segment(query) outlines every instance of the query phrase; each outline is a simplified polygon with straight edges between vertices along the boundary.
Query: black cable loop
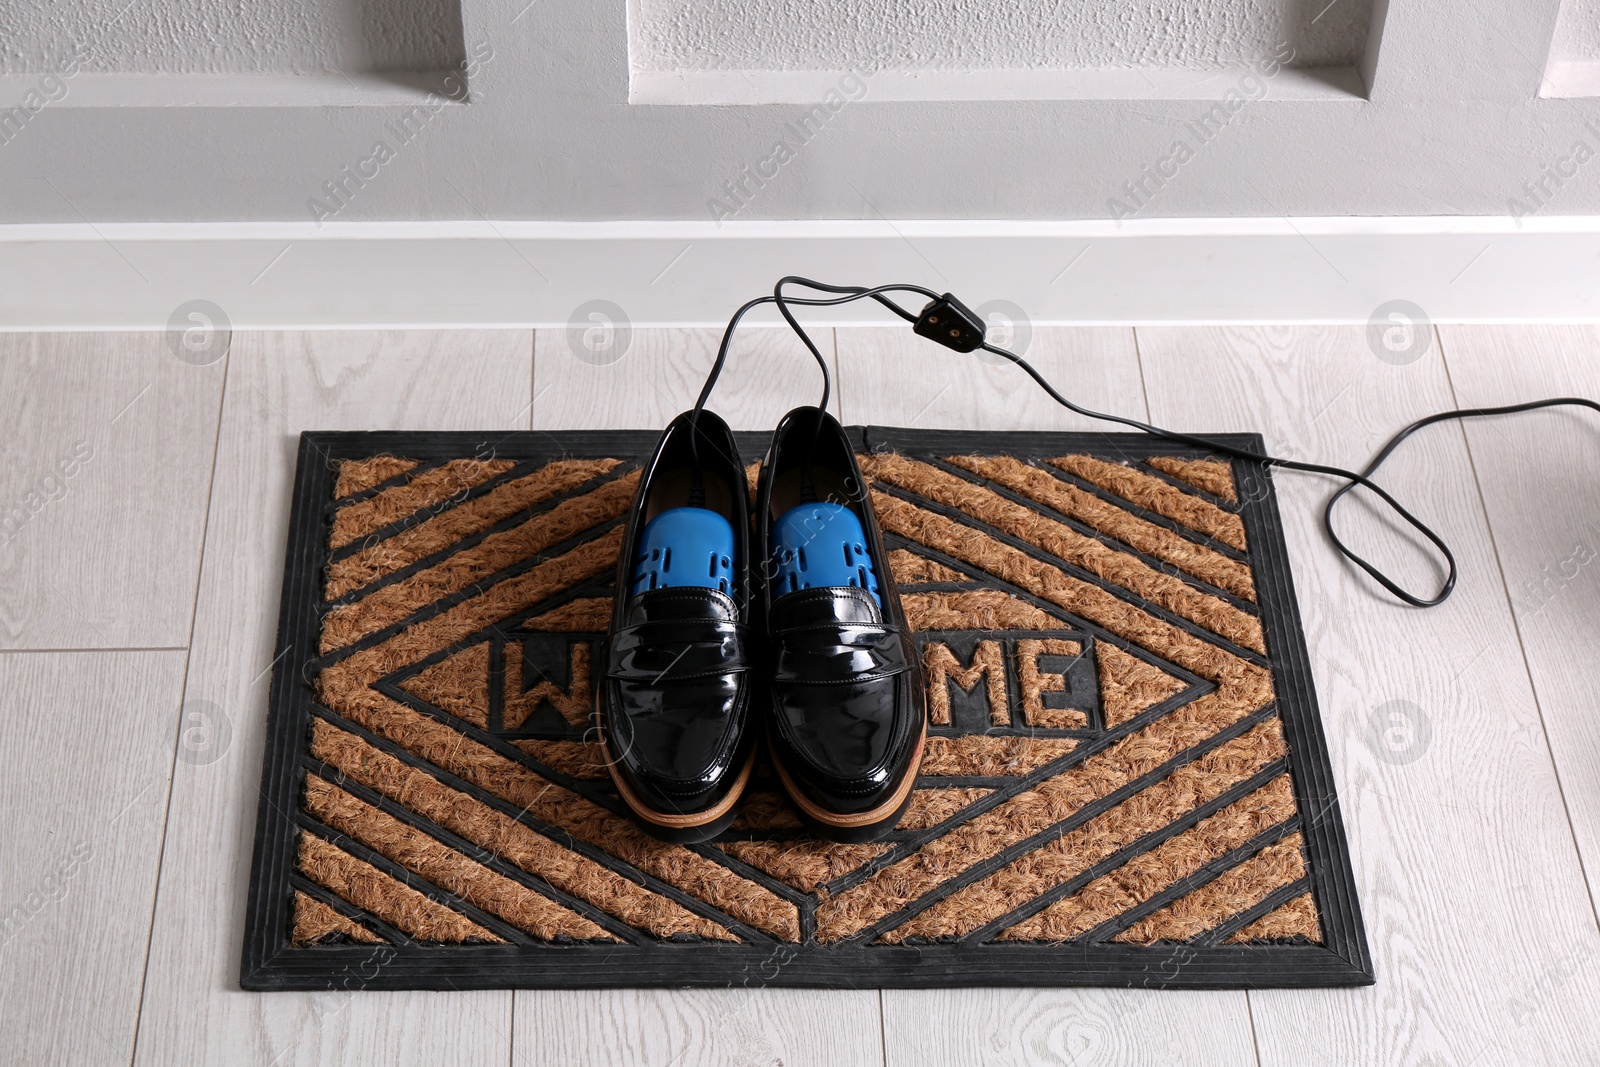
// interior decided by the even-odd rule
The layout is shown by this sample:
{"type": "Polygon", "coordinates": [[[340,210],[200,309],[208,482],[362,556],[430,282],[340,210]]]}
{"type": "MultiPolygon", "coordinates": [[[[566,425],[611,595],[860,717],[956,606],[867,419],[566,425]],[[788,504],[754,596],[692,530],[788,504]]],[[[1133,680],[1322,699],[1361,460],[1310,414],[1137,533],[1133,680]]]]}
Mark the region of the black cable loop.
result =
{"type": "MultiPolygon", "coordinates": [[[[876,287],[833,286],[787,275],[775,285],[773,294],[748,301],[735,312],[724,331],[716,358],[692,409],[690,427],[690,444],[693,473],[691,501],[703,501],[702,470],[699,458],[698,420],[725,366],[733,337],[742,318],[753,308],[769,303],[776,304],[788,324],[799,336],[816,361],[823,374],[824,386],[819,412],[825,411],[831,388],[831,375],[824,358],[803,328],[788,309],[787,304],[810,306],[833,306],[868,298],[874,299],[908,322],[915,322],[917,317],[887,298],[884,293],[897,291],[912,292],[931,298],[938,296],[931,290],[914,284],[901,284],[876,287]],[[793,283],[820,291],[845,294],[834,298],[786,297],[782,292],[785,285],[793,283]]],[[[819,415],[815,432],[820,433],[821,419],[819,415]]]]}
{"type": "MultiPolygon", "coordinates": [[[[1436,413],[1412,422],[1393,435],[1360,473],[1335,466],[1288,459],[1226,445],[1205,437],[1165,429],[1138,420],[1084,408],[1067,399],[1024,358],[986,342],[980,348],[1018,365],[1056,403],[1083,417],[1119,424],[1163,439],[1269,467],[1327,475],[1346,482],[1329,499],[1323,511],[1323,527],[1338,552],[1402,602],[1422,609],[1439,605],[1453,595],[1459,576],[1458,562],[1447,541],[1371,478],[1396,449],[1415,433],[1439,422],[1501,416],[1563,406],[1583,407],[1600,413],[1600,403],[1581,397],[1558,397],[1504,406],[1457,409],[1436,413]],[[1448,574],[1433,597],[1421,597],[1411,593],[1347,545],[1334,530],[1333,516],[1336,505],[1357,487],[1368,489],[1399,517],[1436,547],[1447,565],[1448,574]]],[[[831,376],[824,357],[791,311],[788,305],[831,306],[868,298],[875,299],[904,320],[915,323],[918,317],[897,305],[884,294],[894,292],[912,292],[932,300],[939,299],[939,293],[915,284],[902,284],[873,287],[835,286],[787,275],[776,284],[772,295],[751,300],[738,309],[727,326],[716,359],[693,409],[695,418],[706,403],[724,367],[733,334],[744,315],[754,307],[772,302],[809,351],[823,373],[823,392],[819,412],[825,409],[831,393],[831,376]],[[791,285],[839,295],[827,299],[784,296],[784,288],[791,285]]]]}

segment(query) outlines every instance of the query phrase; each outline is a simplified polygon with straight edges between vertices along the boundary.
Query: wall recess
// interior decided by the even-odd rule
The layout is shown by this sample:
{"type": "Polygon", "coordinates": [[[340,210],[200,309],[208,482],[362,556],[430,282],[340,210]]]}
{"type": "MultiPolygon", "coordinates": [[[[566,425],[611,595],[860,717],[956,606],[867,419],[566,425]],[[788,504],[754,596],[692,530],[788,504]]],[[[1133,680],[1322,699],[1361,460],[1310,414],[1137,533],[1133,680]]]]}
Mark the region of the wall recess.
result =
{"type": "Polygon", "coordinates": [[[59,103],[65,106],[297,106],[402,103],[424,98],[431,92],[464,100],[465,90],[446,91],[449,75],[459,72],[465,56],[461,0],[272,0],[240,6],[227,0],[156,0],[152,3],[123,0],[86,0],[73,4],[0,4],[0,90],[8,98],[21,96],[42,78],[67,73],[59,103]]]}
{"type": "Polygon", "coordinates": [[[1222,98],[1253,72],[1271,69],[1271,93],[1280,99],[1364,97],[1363,67],[1374,13],[1366,0],[1128,0],[1099,0],[1078,4],[1009,0],[983,4],[952,0],[916,4],[905,0],[761,0],[629,0],[630,100],[635,103],[746,104],[816,101],[847,72],[872,73],[872,97],[877,100],[1222,98]]]}

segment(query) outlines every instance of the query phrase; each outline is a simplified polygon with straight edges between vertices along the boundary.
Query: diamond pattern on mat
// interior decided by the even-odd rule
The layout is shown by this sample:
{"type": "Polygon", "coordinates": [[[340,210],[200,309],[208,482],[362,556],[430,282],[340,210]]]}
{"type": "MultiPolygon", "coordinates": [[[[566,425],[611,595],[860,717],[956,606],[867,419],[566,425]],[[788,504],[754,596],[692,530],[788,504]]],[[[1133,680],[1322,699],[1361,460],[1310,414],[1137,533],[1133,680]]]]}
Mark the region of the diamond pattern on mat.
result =
{"type": "MultiPolygon", "coordinates": [[[[764,767],[735,826],[712,846],[669,846],[644,836],[624,817],[587,720],[599,641],[608,623],[621,515],[638,473],[622,460],[556,461],[481,492],[439,500],[446,473],[421,481],[427,520],[403,529],[405,562],[396,567],[367,545],[360,588],[339,584],[315,687],[330,719],[319,723],[306,758],[330,784],[305,800],[304,819],[334,818],[328,790],[348,779],[393,803],[382,826],[404,839],[417,891],[315,837],[306,847],[342,876],[316,880],[345,910],[305,896],[299,925],[324,944],[397,922],[396,903],[372,888],[407,890],[409,936],[468,944],[499,939],[467,916],[481,905],[526,937],[808,942],[811,946],[1006,936],[1056,940],[1124,926],[1178,940],[1234,919],[1240,899],[1282,900],[1279,854],[1239,847],[1266,815],[1244,819],[1236,791],[1282,778],[1283,749],[1255,608],[1242,530],[1214,468],[1203,468],[1207,498],[1154,475],[1083,456],[1029,464],[1005,457],[959,456],[946,465],[883,454],[861,457],[913,628],[942,632],[1071,631],[1093,639],[1101,716],[1026,714],[1016,654],[1001,651],[978,686],[998,708],[987,723],[953,719],[933,726],[922,776],[903,824],[883,843],[841,846],[810,839],[764,767]],[[1255,885],[1250,872],[1271,867],[1279,885],[1255,885]]],[[[329,522],[347,539],[410,501],[350,489],[410,463],[401,456],[352,470],[329,522]]],[[[1314,903],[1287,902],[1230,935],[1319,941],[1314,903]]],[[[1295,818],[1293,796],[1274,784],[1273,819],[1295,818]]],[[[1036,653],[1072,643],[1035,634],[1036,653]]],[[[1054,690],[1029,675],[1035,705],[1054,690]]],[[[352,797],[339,817],[372,816],[352,797]]],[[[505,473],[457,466],[479,481],[505,473]]]]}

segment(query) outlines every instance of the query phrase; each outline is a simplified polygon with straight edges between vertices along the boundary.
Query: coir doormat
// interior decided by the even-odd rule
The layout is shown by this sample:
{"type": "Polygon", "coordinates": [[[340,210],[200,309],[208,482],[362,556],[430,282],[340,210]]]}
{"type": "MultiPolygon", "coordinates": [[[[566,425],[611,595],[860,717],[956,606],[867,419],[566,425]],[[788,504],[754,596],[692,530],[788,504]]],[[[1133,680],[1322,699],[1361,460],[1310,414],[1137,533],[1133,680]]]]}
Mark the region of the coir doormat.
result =
{"type": "MultiPolygon", "coordinates": [[[[1195,987],[1360,985],[1373,980],[1270,479],[1254,465],[1223,463],[1134,435],[923,432],[852,428],[928,673],[931,731],[912,807],[887,842],[839,845],[809,838],[768,773],[755,783],[733,828],[712,844],[675,847],[648,838],[623,816],[588,721],[623,522],[654,433],[307,433],[300,444],[241,979],[250,989],[782,985],[831,987],[1090,984],[1195,987]]],[[[747,433],[739,443],[753,465],[767,438],[747,433]]],[[[1222,440],[1260,449],[1253,434],[1222,440]]]]}

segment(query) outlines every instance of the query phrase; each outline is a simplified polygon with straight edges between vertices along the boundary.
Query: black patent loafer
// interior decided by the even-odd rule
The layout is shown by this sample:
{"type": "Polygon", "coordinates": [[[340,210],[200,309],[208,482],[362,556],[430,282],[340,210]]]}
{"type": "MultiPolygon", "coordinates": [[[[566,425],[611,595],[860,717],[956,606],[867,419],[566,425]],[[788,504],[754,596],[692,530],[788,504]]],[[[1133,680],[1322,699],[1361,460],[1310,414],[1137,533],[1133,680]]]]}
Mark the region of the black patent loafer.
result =
{"type": "Polygon", "coordinates": [[[768,739],[777,775],[811,830],[831,839],[852,842],[876,840],[893,829],[909,802],[926,739],[925,686],[880,533],[851,444],[836,420],[815,408],[799,408],[781,421],[762,466],[757,497],[757,546],[764,561],[757,575],[769,654],[768,739]]]}
{"type": "Polygon", "coordinates": [[[748,579],[749,506],[747,484],[731,432],[721,418],[704,411],[680,415],[668,426],[643,472],[621,546],[615,603],[605,656],[605,675],[597,689],[596,712],[610,772],[623,801],[644,830],[661,839],[685,844],[708,840],[731,824],[754,765],[755,734],[749,727],[753,657],[748,579]],[[722,530],[722,543],[706,541],[707,530],[722,530]]]}

